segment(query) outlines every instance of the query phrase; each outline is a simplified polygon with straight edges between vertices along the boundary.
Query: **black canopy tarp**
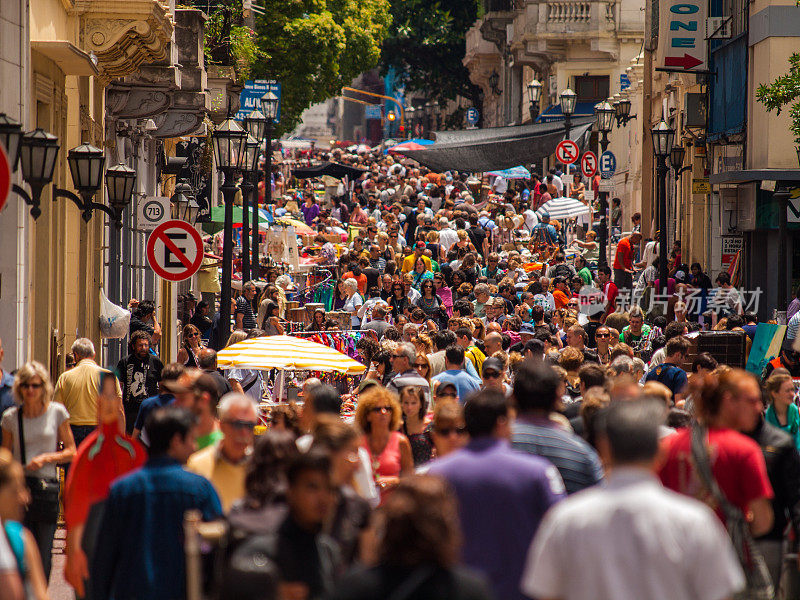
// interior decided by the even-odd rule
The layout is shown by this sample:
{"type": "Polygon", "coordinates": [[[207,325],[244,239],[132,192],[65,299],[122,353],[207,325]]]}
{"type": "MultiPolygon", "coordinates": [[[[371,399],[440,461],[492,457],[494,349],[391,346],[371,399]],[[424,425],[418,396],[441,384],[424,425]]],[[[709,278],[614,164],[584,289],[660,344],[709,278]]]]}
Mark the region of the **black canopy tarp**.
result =
{"type": "Polygon", "coordinates": [[[320,164],[302,168],[293,169],[292,173],[294,177],[301,179],[319,177],[326,175],[340,179],[347,177],[354,180],[361,176],[366,170],[348,166],[333,162],[326,162],[320,164]]]}
{"type": "MultiPolygon", "coordinates": [[[[423,149],[405,151],[401,153],[438,172],[449,170],[455,170],[469,172],[482,172],[494,170],[500,170],[536,162],[554,153],[557,145],[564,137],[564,126],[562,121],[529,125],[441,132],[436,132],[436,143],[423,149]]],[[[579,147],[583,146],[595,119],[589,117],[572,120],[570,138],[578,143],[579,147]]]]}

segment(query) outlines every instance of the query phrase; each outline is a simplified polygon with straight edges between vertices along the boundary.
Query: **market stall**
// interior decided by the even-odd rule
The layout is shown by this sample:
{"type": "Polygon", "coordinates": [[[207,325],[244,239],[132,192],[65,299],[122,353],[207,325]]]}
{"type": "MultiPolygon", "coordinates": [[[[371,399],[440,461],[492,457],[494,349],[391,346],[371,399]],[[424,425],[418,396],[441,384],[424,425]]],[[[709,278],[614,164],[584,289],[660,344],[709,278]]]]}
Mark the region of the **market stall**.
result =
{"type": "MultiPolygon", "coordinates": [[[[302,372],[307,376],[318,376],[322,378],[326,375],[350,377],[349,385],[353,386],[356,380],[352,377],[362,374],[367,367],[347,355],[327,345],[299,337],[283,335],[252,338],[232,345],[218,352],[218,367],[223,370],[235,368],[269,371],[267,379],[267,396],[273,401],[279,402],[285,397],[292,397],[286,393],[286,373],[302,372]]],[[[300,384],[299,380],[290,383],[300,384]]]]}

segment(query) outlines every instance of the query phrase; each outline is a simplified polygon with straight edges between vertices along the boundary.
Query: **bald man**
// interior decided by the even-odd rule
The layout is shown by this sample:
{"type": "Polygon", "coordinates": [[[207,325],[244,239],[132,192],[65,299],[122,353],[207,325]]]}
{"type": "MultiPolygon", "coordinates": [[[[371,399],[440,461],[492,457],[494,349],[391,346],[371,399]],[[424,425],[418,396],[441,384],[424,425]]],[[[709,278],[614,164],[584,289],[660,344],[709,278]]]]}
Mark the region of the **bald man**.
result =
{"type": "Polygon", "coordinates": [[[502,336],[498,331],[493,331],[487,334],[484,339],[486,357],[492,356],[495,352],[502,351],[502,336]]]}

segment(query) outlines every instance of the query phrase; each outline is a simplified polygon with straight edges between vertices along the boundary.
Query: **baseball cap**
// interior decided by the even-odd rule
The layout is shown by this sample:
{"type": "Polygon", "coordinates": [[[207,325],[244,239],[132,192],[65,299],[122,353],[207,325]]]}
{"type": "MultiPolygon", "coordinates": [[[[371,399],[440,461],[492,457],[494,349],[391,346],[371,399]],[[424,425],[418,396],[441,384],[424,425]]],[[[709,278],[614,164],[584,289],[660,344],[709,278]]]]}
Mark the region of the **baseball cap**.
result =
{"type": "Polygon", "coordinates": [[[482,375],[486,377],[487,371],[492,372],[499,374],[503,372],[503,363],[498,358],[490,357],[485,359],[482,366],[482,375]]]}
{"type": "Polygon", "coordinates": [[[535,333],[535,326],[530,323],[523,323],[520,328],[519,333],[522,334],[534,335],[535,333]]]}
{"type": "Polygon", "coordinates": [[[425,249],[426,247],[425,243],[421,241],[419,241],[415,243],[415,248],[420,249],[425,249]]]}
{"type": "Polygon", "coordinates": [[[436,389],[435,395],[439,396],[443,395],[447,388],[452,388],[452,392],[457,396],[458,392],[456,385],[452,382],[448,381],[441,381],[436,389]]]}

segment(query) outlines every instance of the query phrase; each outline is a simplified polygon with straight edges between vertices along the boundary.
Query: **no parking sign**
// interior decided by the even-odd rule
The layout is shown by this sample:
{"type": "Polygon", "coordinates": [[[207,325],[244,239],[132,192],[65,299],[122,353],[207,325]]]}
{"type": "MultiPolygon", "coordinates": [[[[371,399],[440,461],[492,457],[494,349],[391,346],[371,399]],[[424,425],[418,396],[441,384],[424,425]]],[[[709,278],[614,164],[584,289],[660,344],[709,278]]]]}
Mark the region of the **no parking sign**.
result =
{"type": "Polygon", "coordinates": [[[173,282],[187,279],[197,272],[201,265],[203,257],[203,245],[201,236],[192,225],[186,222],[178,220],[170,220],[158,226],[148,237],[146,252],[149,266],[160,277],[173,282]]]}

